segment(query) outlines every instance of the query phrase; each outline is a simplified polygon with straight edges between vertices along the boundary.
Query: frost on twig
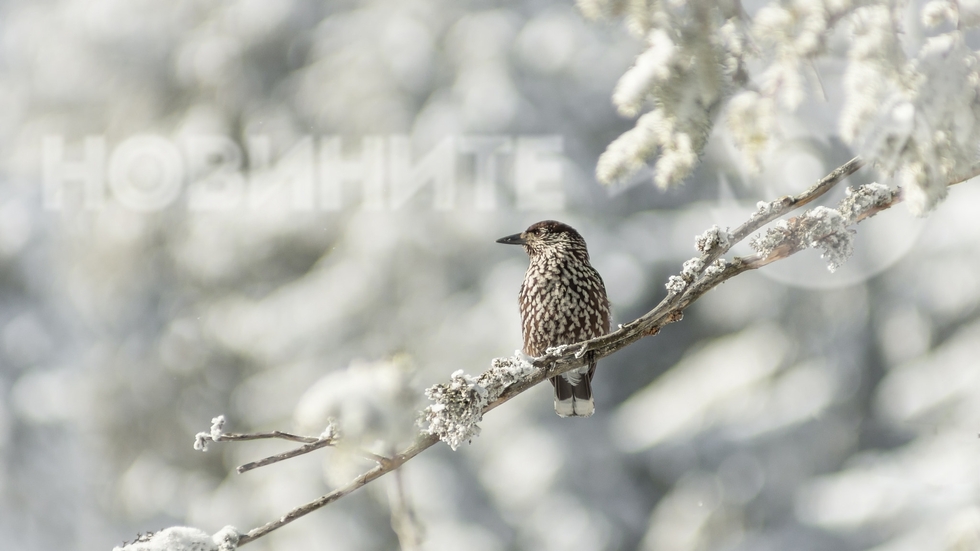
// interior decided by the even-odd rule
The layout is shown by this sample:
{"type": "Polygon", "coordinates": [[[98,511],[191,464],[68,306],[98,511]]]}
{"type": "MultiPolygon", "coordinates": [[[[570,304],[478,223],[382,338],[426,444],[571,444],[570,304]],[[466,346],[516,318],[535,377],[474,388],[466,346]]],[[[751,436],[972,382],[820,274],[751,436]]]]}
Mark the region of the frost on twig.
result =
{"type": "Polygon", "coordinates": [[[704,262],[700,258],[694,257],[684,262],[682,266],[681,276],[689,281],[694,279],[704,266],[704,262]]]}
{"type": "Polygon", "coordinates": [[[141,534],[132,542],[125,543],[121,546],[116,546],[113,551],[230,551],[237,549],[239,540],[242,534],[235,528],[227,525],[212,536],[199,529],[190,527],[171,527],[152,533],[141,534]]]}
{"type": "Polygon", "coordinates": [[[683,277],[675,275],[671,275],[665,285],[666,289],[672,294],[677,294],[683,292],[686,287],[687,287],[688,283],[683,277]]]}
{"type": "Polygon", "coordinates": [[[726,260],[722,258],[719,258],[709,266],[705,271],[705,275],[708,277],[712,277],[716,276],[720,274],[724,271],[728,264],[726,260]]]}
{"type": "MultiPolygon", "coordinates": [[[[256,468],[268,465],[329,446],[334,446],[340,441],[341,435],[340,430],[335,419],[327,419],[327,426],[319,436],[306,436],[280,431],[249,433],[228,433],[223,431],[227,420],[222,414],[212,419],[211,431],[196,433],[194,448],[200,451],[207,451],[208,445],[215,442],[234,442],[267,439],[279,439],[303,443],[303,446],[267,457],[263,459],[239,466],[237,470],[240,474],[256,468]]],[[[361,455],[369,459],[377,461],[384,460],[380,456],[361,450],[361,455]]]]}
{"type": "Polygon", "coordinates": [[[711,253],[719,248],[726,249],[730,246],[730,236],[726,230],[722,230],[716,225],[713,226],[695,238],[695,246],[698,251],[702,253],[711,253]]]}
{"type": "Polygon", "coordinates": [[[677,294],[683,292],[686,288],[689,282],[681,276],[675,275],[671,275],[668,279],[668,281],[665,285],[666,289],[672,294],[677,294]]]}
{"type": "MultiPolygon", "coordinates": [[[[695,257],[684,262],[679,276],[675,275],[671,276],[665,286],[670,293],[675,294],[683,292],[690,282],[695,280],[704,267],[704,262],[701,258],[695,257]]],[[[715,242],[711,247],[718,247],[718,241],[719,231],[716,226],[709,230],[696,239],[699,247],[703,238],[714,230],[714,236],[715,242]]],[[[719,234],[725,235],[723,231],[719,234]]]]}
{"type": "Polygon", "coordinates": [[[757,202],[755,216],[765,218],[779,211],[782,206],[782,200],[775,200],[773,201],[761,201],[757,202]]]}
{"type": "Polygon", "coordinates": [[[436,435],[454,450],[480,433],[480,429],[477,423],[482,420],[483,410],[501,396],[508,387],[526,377],[534,371],[534,367],[519,354],[508,358],[495,358],[490,369],[477,377],[465,374],[462,370],[454,371],[448,384],[438,384],[426,389],[426,396],[434,402],[423,410],[420,422],[424,427],[423,431],[429,434],[436,435]]]}
{"type": "Polygon", "coordinates": [[[212,424],[209,432],[200,432],[195,435],[194,449],[206,452],[209,444],[220,440],[224,432],[224,427],[226,423],[226,419],[224,415],[220,415],[212,419],[212,424]]]}

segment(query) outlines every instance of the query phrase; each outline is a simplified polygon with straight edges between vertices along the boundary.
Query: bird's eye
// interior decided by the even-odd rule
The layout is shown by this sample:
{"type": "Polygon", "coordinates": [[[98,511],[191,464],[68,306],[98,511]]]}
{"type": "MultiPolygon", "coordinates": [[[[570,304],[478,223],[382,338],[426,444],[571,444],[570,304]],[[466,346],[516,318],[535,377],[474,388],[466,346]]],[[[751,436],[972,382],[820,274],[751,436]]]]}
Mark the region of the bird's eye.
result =
{"type": "Polygon", "coordinates": [[[547,229],[542,227],[537,229],[536,232],[538,235],[542,235],[542,236],[548,233],[547,229]]]}

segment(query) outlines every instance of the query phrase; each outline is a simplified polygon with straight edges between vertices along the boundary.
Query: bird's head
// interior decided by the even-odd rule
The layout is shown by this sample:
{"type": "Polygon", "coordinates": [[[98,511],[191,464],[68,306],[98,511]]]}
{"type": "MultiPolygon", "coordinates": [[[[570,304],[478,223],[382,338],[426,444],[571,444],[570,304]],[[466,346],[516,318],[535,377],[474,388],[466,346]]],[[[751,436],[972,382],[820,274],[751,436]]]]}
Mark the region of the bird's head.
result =
{"type": "Polygon", "coordinates": [[[560,222],[552,220],[545,220],[532,225],[523,232],[498,239],[498,243],[507,244],[522,245],[530,256],[551,252],[559,253],[563,252],[585,254],[587,260],[586,244],[581,235],[572,227],[560,222]]]}

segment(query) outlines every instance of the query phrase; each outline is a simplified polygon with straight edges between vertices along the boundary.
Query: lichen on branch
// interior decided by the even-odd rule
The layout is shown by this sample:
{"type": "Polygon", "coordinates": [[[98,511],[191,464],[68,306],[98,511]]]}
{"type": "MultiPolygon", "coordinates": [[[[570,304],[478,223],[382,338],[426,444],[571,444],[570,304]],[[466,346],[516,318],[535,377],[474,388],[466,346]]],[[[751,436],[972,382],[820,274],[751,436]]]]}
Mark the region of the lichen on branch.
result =
{"type": "Polygon", "coordinates": [[[448,384],[436,384],[425,391],[426,397],[435,402],[424,409],[419,422],[425,433],[435,435],[454,450],[480,433],[478,423],[482,418],[485,408],[499,398],[510,386],[531,374],[536,369],[518,352],[514,356],[492,360],[490,369],[478,376],[467,375],[461,370],[454,372],[448,384]]]}
{"type": "Polygon", "coordinates": [[[805,211],[802,215],[786,220],[781,220],[764,234],[753,238],[749,245],[764,258],[787,255],[806,248],[818,248],[822,250],[821,257],[827,261],[828,269],[833,272],[840,268],[853,253],[853,232],[849,227],[893,202],[897,192],[881,184],[872,183],[854,188],[850,186],[846,191],[846,195],[836,208],[820,206],[805,211]]]}

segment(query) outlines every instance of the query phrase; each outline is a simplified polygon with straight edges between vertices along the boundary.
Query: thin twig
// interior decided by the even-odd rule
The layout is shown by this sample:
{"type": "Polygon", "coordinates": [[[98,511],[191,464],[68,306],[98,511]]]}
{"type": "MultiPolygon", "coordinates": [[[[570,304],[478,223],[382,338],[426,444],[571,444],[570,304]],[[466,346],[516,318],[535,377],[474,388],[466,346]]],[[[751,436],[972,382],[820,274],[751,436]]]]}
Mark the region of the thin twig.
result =
{"type": "Polygon", "coordinates": [[[794,196],[786,196],[769,203],[762,209],[751,215],[749,219],[729,233],[729,240],[727,245],[717,247],[703,254],[700,259],[703,264],[702,271],[727,252],[736,244],[764,226],[786,214],[817,199],[829,191],[844,179],[864,166],[864,161],[859,157],[855,157],[850,160],[819,180],[808,189],[794,196]]]}
{"type": "Polygon", "coordinates": [[[319,442],[322,438],[316,437],[296,435],[281,431],[271,431],[273,432],[253,433],[223,433],[212,439],[216,442],[229,441],[244,441],[264,439],[281,439],[309,444],[319,442]]]}
{"type": "Polygon", "coordinates": [[[403,470],[397,468],[393,473],[391,483],[389,487],[389,504],[392,527],[398,539],[400,551],[414,551],[419,549],[423,542],[423,530],[413,509],[403,478],[403,470]]]}
{"type": "MultiPolygon", "coordinates": [[[[272,455],[262,459],[241,465],[236,470],[239,474],[318,450],[322,448],[336,445],[339,439],[335,433],[325,433],[319,437],[305,436],[279,431],[252,433],[222,433],[219,426],[216,432],[213,427],[211,434],[203,433],[198,437],[203,437],[215,442],[224,442],[245,441],[265,439],[280,439],[305,443],[301,447],[272,455]]],[[[386,465],[390,459],[366,450],[354,449],[355,454],[381,465],[386,465]]]]}
{"type": "Polygon", "coordinates": [[[236,469],[239,474],[247,472],[260,467],[272,464],[301,455],[335,444],[335,440],[331,438],[325,438],[307,444],[301,447],[264,458],[260,460],[244,464],[240,466],[236,469]]]}
{"type": "Polygon", "coordinates": [[[250,531],[239,539],[238,546],[244,545],[269,533],[305,515],[342,498],[365,485],[399,467],[403,464],[439,441],[435,435],[420,435],[416,443],[405,450],[389,459],[385,464],[381,464],[363,473],[346,485],[331,492],[315,500],[294,509],[290,511],[278,519],[250,531]]]}

